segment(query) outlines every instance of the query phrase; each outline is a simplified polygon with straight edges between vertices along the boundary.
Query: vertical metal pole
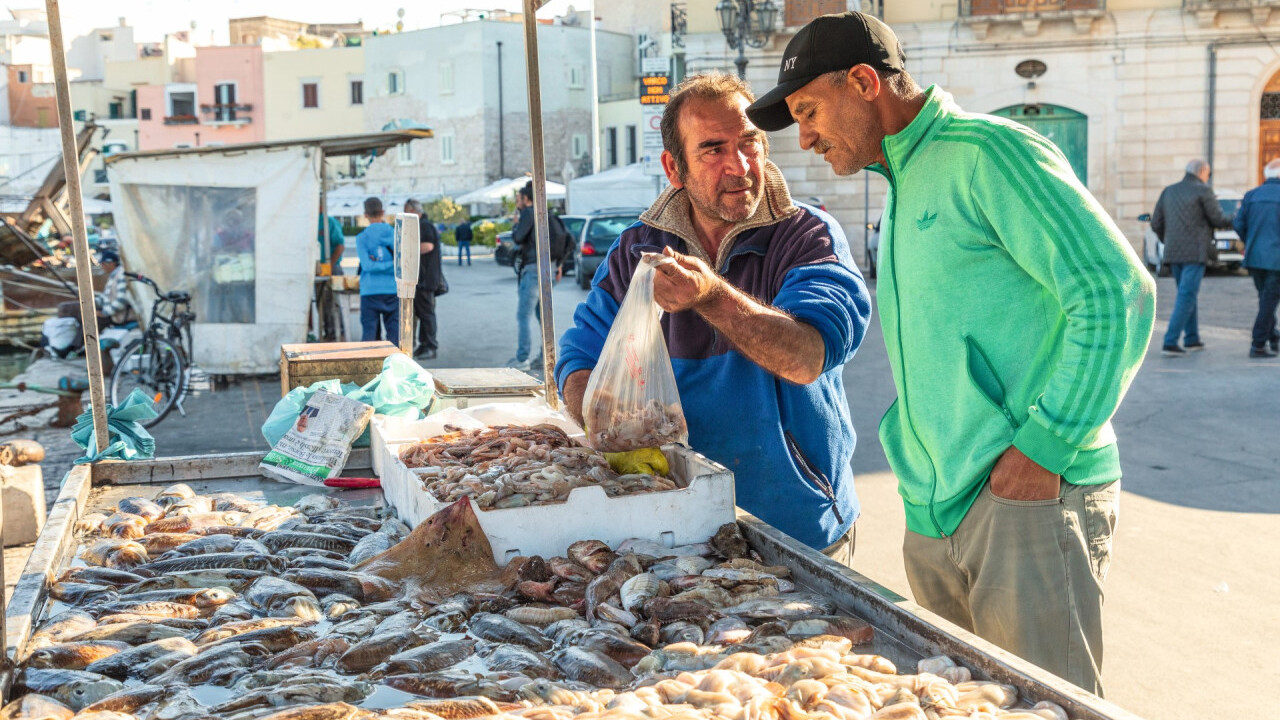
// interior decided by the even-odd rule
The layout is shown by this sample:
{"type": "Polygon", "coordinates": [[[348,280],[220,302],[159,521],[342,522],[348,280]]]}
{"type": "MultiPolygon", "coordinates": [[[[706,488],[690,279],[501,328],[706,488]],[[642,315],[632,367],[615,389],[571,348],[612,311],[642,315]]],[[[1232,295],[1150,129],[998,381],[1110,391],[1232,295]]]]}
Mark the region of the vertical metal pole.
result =
{"type": "Polygon", "coordinates": [[[504,163],[505,151],[504,124],[504,111],[503,98],[504,92],[502,66],[502,42],[497,40],[497,68],[498,102],[498,126],[499,148],[498,160],[499,178],[505,178],[505,167],[504,163]]]}
{"type": "Polygon", "coordinates": [[[739,0],[738,26],[737,31],[738,41],[737,45],[738,56],[735,61],[739,78],[744,81],[746,80],[746,69],[748,62],[745,56],[745,48],[750,20],[751,6],[749,0],[739,0]]]}
{"type": "Polygon", "coordinates": [[[413,308],[413,298],[400,298],[400,327],[399,350],[403,353],[412,357],[413,343],[413,323],[414,319],[413,308]]]}
{"type": "Polygon", "coordinates": [[[869,174],[864,169],[863,174],[864,180],[864,267],[870,269],[870,261],[869,234],[871,227],[869,220],[869,174]]]}
{"type": "Polygon", "coordinates": [[[544,371],[544,390],[548,404],[555,409],[559,404],[554,375],[555,359],[555,336],[552,301],[553,275],[549,250],[549,225],[546,192],[546,175],[538,56],[536,11],[541,3],[537,0],[524,0],[524,17],[526,65],[533,172],[533,187],[540,297],[544,371]]]}
{"type": "Polygon", "coordinates": [[[46,0],[47,20],[54,69],[57,111],[62,147],[62,156],[73,238],[73,253],[75,258],[77,282],[97,452],[104,452],[108,445],[108,432],[101,356],[92,278],[92,267],[85,226],[78,151],[73,124],[64,46],[60,17],[59,0],[46,0]]]}
{"type": "Polygon", "coordinates": [[[599,120],[599,111],[597,53],[595,18],[595,0],[591,0],[589,7],[590,59],[591,104],[591,125],[592,129],[591,142],[592,173],[599,173],[601,165],[601,160],[599,150],[599,137],[600,133],[599,120]]]}
{"type": "Polygon", "coordinates": [[[1215,160],[1215,138],[1217,66],[1217,47],[1211,43],[1207,47],[1208,61],[1206,139],[1205,159],[1212,171],[1215,160]]]}

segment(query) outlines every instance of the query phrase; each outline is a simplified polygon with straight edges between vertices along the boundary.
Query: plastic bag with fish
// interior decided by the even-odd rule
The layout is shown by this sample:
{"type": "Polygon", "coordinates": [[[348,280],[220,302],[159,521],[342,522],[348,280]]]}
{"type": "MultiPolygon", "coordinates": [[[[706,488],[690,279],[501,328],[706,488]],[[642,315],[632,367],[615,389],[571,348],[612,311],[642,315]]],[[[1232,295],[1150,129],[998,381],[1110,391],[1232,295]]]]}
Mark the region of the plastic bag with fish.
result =
{"type": "Polygon", "coordinates": [[[584,419],[589,445],[603,452],[621,452],[657,447],[669,443],[688,444],[688,431],[660,318],[661,309],[652,297],[655,268],[661,263],[671,261],[655,254],[645,254],[638,264],[627,293],[615,318],[596,366],[590,376],[583,400],[584,419]]]}

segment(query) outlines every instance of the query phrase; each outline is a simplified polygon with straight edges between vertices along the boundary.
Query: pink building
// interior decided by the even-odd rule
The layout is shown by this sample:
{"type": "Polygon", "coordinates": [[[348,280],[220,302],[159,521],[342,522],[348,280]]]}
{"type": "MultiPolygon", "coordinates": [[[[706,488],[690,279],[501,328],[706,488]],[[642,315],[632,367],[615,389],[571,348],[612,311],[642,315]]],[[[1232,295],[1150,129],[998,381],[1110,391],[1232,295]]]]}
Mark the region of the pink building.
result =
{"type": "Polygon", "coordinates": [[[257,142],[265,139],[262,49],[256,45],[197,48],[193,82],[178,82],[138,87],[139,150],[171,148],[177,146],[197,146],[257,142]]]}

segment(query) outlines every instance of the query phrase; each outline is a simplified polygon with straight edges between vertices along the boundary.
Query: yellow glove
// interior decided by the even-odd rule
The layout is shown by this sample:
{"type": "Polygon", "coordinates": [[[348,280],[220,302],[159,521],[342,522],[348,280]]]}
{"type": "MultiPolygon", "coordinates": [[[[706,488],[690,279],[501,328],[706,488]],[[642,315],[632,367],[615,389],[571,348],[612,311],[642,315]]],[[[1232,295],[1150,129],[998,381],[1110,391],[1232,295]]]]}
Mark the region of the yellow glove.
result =
{"type": "Polygon", "coordinates": [[[644,448],[638,450],[614,453],[604,453],[612,469],[621,475],[634,474],[644,474],[662,476],[668,475],[670,469],[666,458],[659,448],[644,448]]]}

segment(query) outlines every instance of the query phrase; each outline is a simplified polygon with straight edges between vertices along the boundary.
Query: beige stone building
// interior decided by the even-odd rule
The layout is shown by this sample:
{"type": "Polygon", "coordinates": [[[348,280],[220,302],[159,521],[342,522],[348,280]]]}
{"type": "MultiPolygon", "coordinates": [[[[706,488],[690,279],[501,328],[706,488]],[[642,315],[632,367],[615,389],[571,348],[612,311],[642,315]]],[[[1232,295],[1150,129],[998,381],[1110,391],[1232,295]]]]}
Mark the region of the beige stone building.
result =
{"type": "MultiPolygon", "coordinates": [[[[924,85],[939,84],[967,110],[1013,117],[1051,137],[1064,151],[1083,180],[1140,251],[1143,226],[1136,216],[1150,211],[1163,186],[1179,180],[1189,159],[1205,156],[1213,163],[1215,187],[1243,192],[1260,182],[1260,165],[1280,155],[1280,50],[1280,3],[1275,0],[891,0],[880,5],[866,0],[776,0],[780,11],[773,36],[762,49],[747,48],[747,79],[759,93],[772,87],[785,43],[812,15],[862,7],[883,17],[899,34],[908,57],[907,68],[924,85]]],[[[820,157],[799,151],[794,128],[772,136],[773,158],[782,167],[797,197],[818,196],[841,222],[861,263],[864,222],[878,218],[886,187],[879,177],[835,178],[820,157]]],[[[671,49],[687,72],[715,69],[733,71],[737,52],[728,47],[711,0],[692,0],[675,4],[685,25],[680,45],[671,49]]]]}
{"type": "MultiPolygon", "coordinates": [[[[390,123],[419,122],[432,128],[435,137],[406,144],[371,163],[365,180],[369,191],[386,194],[406,193],[428,198],[444,195],[455,197],[503,178],[520,177],[533,170],[522,24],[502,20],[476,19],[427,29],[376,36],[365,43],[365,128],[375,132],[390,123]]],[[[589,167],[591,144],[590,38],[586,27],[561,24],[539,24],[538,36],[545,163],[549,179],[562,181],[564,166],[589,167]]],[[[636,63],[631,36],[602,30],[597,33],[597,89],[601,99],[626,92],[636,85],[636,63]]]]}

